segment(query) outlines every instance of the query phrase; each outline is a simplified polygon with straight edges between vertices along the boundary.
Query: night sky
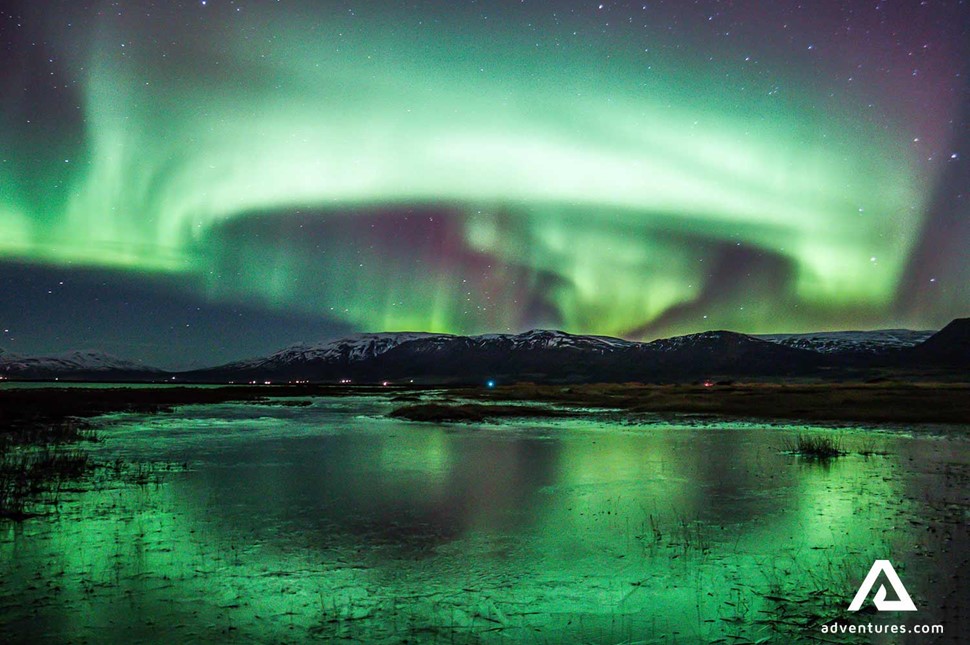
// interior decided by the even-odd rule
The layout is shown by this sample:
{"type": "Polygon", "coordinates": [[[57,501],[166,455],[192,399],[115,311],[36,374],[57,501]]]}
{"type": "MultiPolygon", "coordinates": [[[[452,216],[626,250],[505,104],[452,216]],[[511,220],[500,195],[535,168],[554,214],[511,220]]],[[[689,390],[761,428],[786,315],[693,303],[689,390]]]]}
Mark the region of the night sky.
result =
{"type": "Polygon", "coordinates": [[[243,0],[94,2],[46,0],[0,3],[0,348],[22,354],[93,348],[171,368],[209,364],[360,331],[518,332],[536,326],[645,339],[716,328],[761,332],[890,327],[937,328],[970,308],[970,4],[955,1],[724,2],[349,2],[243,0]]]}

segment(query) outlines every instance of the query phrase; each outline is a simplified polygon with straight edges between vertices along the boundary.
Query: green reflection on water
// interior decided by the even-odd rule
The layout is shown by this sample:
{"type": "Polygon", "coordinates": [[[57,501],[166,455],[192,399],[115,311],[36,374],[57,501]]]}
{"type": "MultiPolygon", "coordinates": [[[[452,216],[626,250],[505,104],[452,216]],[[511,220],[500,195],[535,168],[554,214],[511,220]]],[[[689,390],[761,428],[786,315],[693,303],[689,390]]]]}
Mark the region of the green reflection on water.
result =
{"type": "Polygon", "coordinates": [[[920,609],[919,623],[938,617],[946,557],[966,554],[966,545],[941,518],[940,507],[966,497],[956,472],[967,474],[966,451],[951,442],[884,435],[889,454],[866,459],[856,454],[821,465],[780,453],[784,437],[805,428],[732,425],[627,427],[575,419],[545,425],[445,426],[410,424],[378,418],[374,403],[352,402],[301,409],[227,405],[182,409],[178,414],[121,419],[105,430],[99,458],[121,455],[192,462],[192,468],[143,487],[124,483],[74,496],[56,516],[0,526],[0,634],[40,640],[292,640],[345,637],[366,641],[486,641],[693,642],[742,635],[753,640],[801,634],[812,616],[827,620],[839,617],[874,558],[892,558],[920,609]]]}

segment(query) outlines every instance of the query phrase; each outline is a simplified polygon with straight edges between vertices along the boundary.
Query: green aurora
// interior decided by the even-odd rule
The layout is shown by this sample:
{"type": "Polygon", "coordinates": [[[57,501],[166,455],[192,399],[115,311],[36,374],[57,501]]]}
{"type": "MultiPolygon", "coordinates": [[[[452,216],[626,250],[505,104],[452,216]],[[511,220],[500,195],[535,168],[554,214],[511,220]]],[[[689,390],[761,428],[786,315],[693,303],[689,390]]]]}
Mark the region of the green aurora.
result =
{"type": "Polygon", "coordinates": [[[180,275],[214,300],[249,300],[270,308],[319,313],[361,329],[481,332],[548,323],[575,332],[637,335],[716,290],[731,256],[743,295],[675,324],[697,328],[714,321],[751,331],[790,330],[816,322],[807,312],[824,310],[835,324],[891,307],[926,215],[935,177],[918,161],[905,126],[868,115],[865,92],[833,94],[779,59],[739,67],[732,55],[713,61],[697,52],[622,46],[586,31],[549,46],[502,24],[468,25],[459,13],[441,18],[433,32],[402,27],[406,18],[388,10],[311,20],[292,13],[282,18],[254,6],[237,22],[179,24],[179,43],[165,36],[173,27],[165,21],[101,18],[84,38],[69,39],[70,76],[76,84],[83,124],[78,144],[59,144],[53,132],[39,161],[35,139],[8,137],[0,173],[0,257],[22,261],[180,275]],[[409,239],[406,222],[437,219],[447,230],[424,234],[433,241],[409,239]],[[392,219],[395,240],[375,239],[368,231],[392,219]],[[289,229],[323,221],[317,237],[301,239],[289,229]],[[777,272],[783,274],[779,288],[761,286],[777,272]],[[252,42],[256,26],[274,36],[252,42]]]}

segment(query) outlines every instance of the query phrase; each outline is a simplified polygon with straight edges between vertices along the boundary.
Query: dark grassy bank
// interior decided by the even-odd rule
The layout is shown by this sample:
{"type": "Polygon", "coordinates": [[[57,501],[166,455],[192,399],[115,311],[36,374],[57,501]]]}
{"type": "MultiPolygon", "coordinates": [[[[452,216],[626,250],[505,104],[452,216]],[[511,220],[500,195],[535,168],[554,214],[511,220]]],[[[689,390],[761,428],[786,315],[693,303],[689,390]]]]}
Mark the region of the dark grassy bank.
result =
{"type": "Polygon", "coordinates": [[[391,412],[389,416],[416,421],[467,421],[474,422],[505,418],[540,417],[544,418],[570,416],[574,414],[567,410],[547,408],[527,405],[467,404],[420,403],[400,407],[391,412]]]}
{"type": "Polygon", "coordinates": [[[733,383],[684,385],[602,384],[561,386],[524,383],[494,388],[446,388],[446,394],[466,400],[460,403],[422,402],[419,397],[429,388],[305,385],[148,388],[48,388],[0,390],[0,444],[44,445],[82,440],[87,429],[86,418],[112,412],[159,412],[179,405],[241,402],[306,405],[306,399],[318,396],[390,396],[401,405],[393,414],[415,420],[473,420],[522,416],[547,417],[583,413],[568,409],[598,407],[637,413],[688,413],[793,420],[904,423],[924,422],[970,424],[970,383],[920,383],[887,381],[875,383],[733,383]],[[566,409],[550,409],[544,404],[554,404],[566,409]],[[302,397],[298,402],[285,400],[291,397],[302,397]],[[539,402],[542,406],[520,405],[539,402]]]}
{"type": "Polygon", "coordinates": [[[456,390],[459,396],[488,401],[531,401],[581,407],[604,407],[636,413],[687,413],[772,419],[843,422],[970,424],[970,383],[818,383],[806,384],[750,383],[699,385],[604,384],[564,386],[521,384],[490,389],[456,390]]]}
{"type": "Polygon", "coordinates": [[[309,385],[253,386],[147,388],[41,388],[0,390],[0,442],[34,444],[76,440],[86,427],[85,418],[113,412],[159,412],[179,405],[224,403],[232,401],[297,405],[306,405],[303,401],[292,402],[278,401],[280,397],[363,395],[373,392],[387,393],[387,388],[317,386],[309,385]]]}

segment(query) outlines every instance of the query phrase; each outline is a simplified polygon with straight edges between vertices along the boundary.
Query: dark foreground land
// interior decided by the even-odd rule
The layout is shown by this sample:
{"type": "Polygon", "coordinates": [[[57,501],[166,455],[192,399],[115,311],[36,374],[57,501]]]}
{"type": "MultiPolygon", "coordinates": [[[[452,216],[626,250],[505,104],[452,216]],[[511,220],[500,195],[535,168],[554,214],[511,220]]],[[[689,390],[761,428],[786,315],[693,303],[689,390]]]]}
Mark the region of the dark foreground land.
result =
{"type": "Polygon", "coordinates": [[[0,390],[0,445],[51,443],[75,440],[84,436],[85,418],[116,412],[158,412],[182,405],[238,402],[300,404],[291,398],[347,396],[389,396],[400,404],[391,415],[418,421],[479,421],[493,418],[585,415],[587,408],[605,408],[632,413],[682,413],[766,419],[890,423],[970,424],[970,383],[745,383],[685,385],[602,384],[564,386],[520,384],[491,388],[414,388],[308,385],[147,388],[44,388],[0,390]],[[433,401],[424,398],[433,393],[433,401]]]}
{"type": "Polygon", "coordinates": [[[970,383],[840,383],[803,384],[757,383],[682,385],[599,384],[564,387],[524,384],[489,390],[472,390],[456,391],[459,395],[485,400],[553,403],[566,406],[610,408],[635,413],[683,413],[756,418],[771,420],[891,423],[930,423],[961,424],[970,423],[970,383]]]}
{"type": "Polygon", "coordinates": [[[397,405],[390,416],[420,422],[481,422],[524,417],[549,418],[589,415],[591,408],[611,410],[631,418],[646,414],[693,414],[795,421],[970,424],[970,383],[882,382],[878,383],[712,383],[687,385],[599,384],[565,386],[520,384],[491,388],[405,388],[368,386],[340,387],[321,385],[125,388],[37,388],[0,390],[0,517],[22,519],[29,516],[29,501],[42,494],[65,487],[97,468],[83,447],[85,441],[98,441],[86,419],[109,413],[127,412],[154,413],[185,405],[236,402],[282,405],[305,405],[314,397],[361,396],[389,397],[397,405]]]}
{"type": "Polygon", "coordinates": [[[0,390],[0,443],[30,443],[75,439],[79,430],[85,427],[84,419],[104,414],[120,412],[159,412],[183,405],[248,401],[257,403],[285,397],[364,395],[374,392],[375,388],[360,387],[352,390],[344,387],[294,386],[159,387],[125,388],[121,387],[61,388],[53,386],[49,388],[12,389],[0,390]]]}

